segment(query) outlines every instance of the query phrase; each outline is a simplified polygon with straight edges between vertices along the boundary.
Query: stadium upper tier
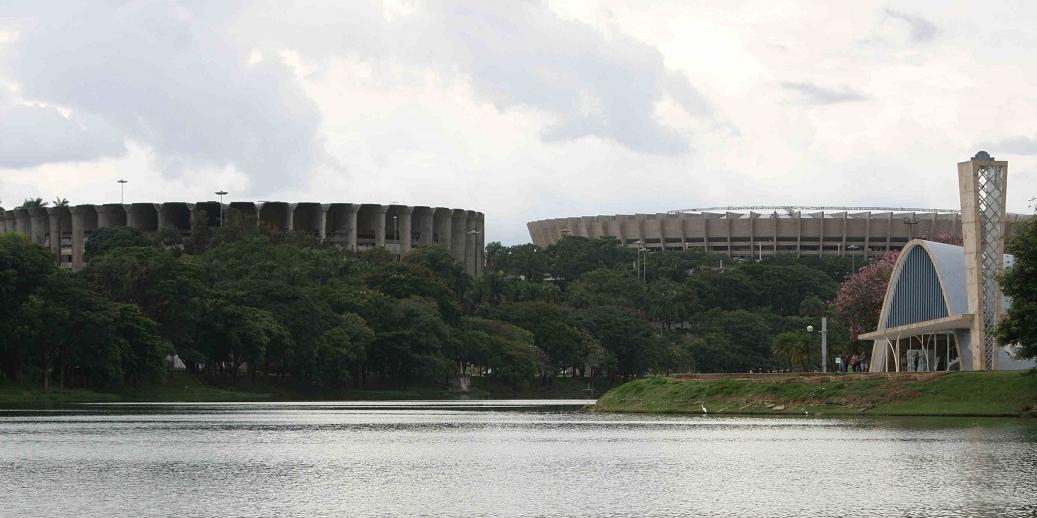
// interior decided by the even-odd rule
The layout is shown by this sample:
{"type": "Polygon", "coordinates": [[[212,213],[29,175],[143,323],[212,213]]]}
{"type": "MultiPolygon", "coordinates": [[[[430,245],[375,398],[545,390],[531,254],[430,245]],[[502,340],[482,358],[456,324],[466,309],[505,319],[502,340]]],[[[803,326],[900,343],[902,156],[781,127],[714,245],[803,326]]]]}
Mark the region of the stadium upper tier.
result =
{"type": "MultiPolygon", "coordinates": [[[[850,207],[746,206],[675,210],[666,213],[575,217],[538,220],[526,224],[533,242],[541,248],[556,243],[565,235],[589,237],[609,236],[619,239],[624,245],[642,247],[653,250],[686,249],[725,254],[734,257],[755,257],[779,254],[842,256],[849,255],[867,256],[900,249],[913,238],[961,237],[961,220],[958,210],[912,208],[850,207]]],[[[1007,214],[1006,234],[1009,239],[1014,235],[1016,224],[1031,215],[1007,214]]]]}
{"type": "Polygon", "coordinates": [[[186,235],[198,226],[219,227],[231,216],[277,231],[306,233],[326,242],[338,244],[350,250],[384,247],[392,253],[405,254],[415,246],[442,245],[473,275],[481,274],[484,252],[484,214],[476,211],[440,207],[344,203],[230,202],[205,201],[195,203],[177,202],[88,205],[0,210],[0,232],[17,232],[50,249],[60,264],[75,269],[82,268],[84,246],[93,230],[109,227],[131,227],[148,233],[169,228],[186,235]]]}

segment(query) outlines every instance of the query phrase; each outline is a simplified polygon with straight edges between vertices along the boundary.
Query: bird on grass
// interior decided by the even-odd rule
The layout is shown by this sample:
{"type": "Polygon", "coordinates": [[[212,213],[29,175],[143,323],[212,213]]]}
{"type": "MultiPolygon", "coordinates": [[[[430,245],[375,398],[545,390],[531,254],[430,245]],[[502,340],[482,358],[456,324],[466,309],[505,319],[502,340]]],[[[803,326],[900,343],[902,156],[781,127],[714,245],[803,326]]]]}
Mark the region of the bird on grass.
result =
{"type": "Polygon", "coordinates": [[[708,416],[708,412],[704,404],[700,403],[700,406],[703,414],[707,414],[708,416]]]}

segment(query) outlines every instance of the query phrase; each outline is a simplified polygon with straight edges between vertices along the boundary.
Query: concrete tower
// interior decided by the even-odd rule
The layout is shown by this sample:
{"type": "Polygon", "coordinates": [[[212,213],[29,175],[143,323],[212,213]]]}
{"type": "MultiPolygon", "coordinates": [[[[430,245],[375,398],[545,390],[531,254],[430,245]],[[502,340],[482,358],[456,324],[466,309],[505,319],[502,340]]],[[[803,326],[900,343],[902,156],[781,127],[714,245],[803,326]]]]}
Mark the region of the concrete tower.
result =
{"type": "Polygon", "coordinates": [[[1001,315],[1002,295],[997,279],[1003,268],[1003,260],[1005,228],[1005,211],[1008,162],[996,161],[986,151],[980,151],[969,161],[958,163],[958,175],[961,210],[962,234],[965,254],[966,282],[969,311],[974,315],[975,321],[971,327],[970,346],[974,370],[996,370],[998,366],[999,346],[995,335],[996,327],[1001,315]]]}

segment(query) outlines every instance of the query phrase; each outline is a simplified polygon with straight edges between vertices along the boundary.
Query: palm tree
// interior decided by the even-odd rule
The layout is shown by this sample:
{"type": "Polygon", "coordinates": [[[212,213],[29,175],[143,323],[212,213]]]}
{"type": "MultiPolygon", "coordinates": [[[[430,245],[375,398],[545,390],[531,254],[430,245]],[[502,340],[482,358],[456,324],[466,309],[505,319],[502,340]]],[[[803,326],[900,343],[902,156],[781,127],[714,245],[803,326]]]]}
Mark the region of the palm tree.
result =
{"type": "Polygon", "coordinates": [[[44,202],[42,198],[36,198],[32,199],[28,198],[17,208],[22,208],[26,209],[31,208],[42,208],[47,206],[49,202],[44,202]]]}
{"type": "Polygon", "coordinates": [[[807,363],[810,357],[809,343],[801,333],[793,332],[789,331],[778,334],[773,340],[771,349],[773,354],[777,356],[784,356],[788,363],[789,369],[792,370],[795,364],[799,364],[803,370],[807,370],[807,363]]]}
{"type": "Polygon", "coordinates": [[[59,196],[55,198],[52,203],[52,206],[57,207],[65,207],[69,206],[69,201],[65,198],[59,196]]]}

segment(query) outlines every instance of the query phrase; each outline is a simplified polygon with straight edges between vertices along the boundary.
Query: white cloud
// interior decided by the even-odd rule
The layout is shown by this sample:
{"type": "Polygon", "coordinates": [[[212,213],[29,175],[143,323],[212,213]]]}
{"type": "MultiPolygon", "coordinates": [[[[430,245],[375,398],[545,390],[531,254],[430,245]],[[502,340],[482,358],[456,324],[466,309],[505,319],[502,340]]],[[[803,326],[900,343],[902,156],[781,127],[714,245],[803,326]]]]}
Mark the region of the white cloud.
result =
{"type": "Polygon", "coordinates": [[[582,0],[492,3],[455,3],[430,1],[297,2],[68,4],[59,15],[32,3],[14,4],[0,19],[0,85],[18,88],[0,103],[6,115],[15,106],[27,113],[0,116],[0,199],[62,195],[76,202],[111,201],[118,193],[115,178],[129,177],[128,199],[202,199],[225,187],[236,198],[414,203],[471,208],[487,212],[488,240],[528,241],[524,222],[539,218],[626,212],[655,212],[694,206],[791,203],[849,205],[955,206],[955,163],[973,155],[984,141],[992,154],[1011,158],[1009,210],[1026,211],[1037,169],[1032,123],[1037,113],[1031,85],[1037,81],[1037,63],[1030,59],[1037,6],[993,2],[984,8],[997,23],[936,1],[913,4],[911,15],[889,10],[886,2],[866,1],[822,7],[813,2],[782,4],[755,1],[695,6],[679,0],[608,5],[582,0]]]}

